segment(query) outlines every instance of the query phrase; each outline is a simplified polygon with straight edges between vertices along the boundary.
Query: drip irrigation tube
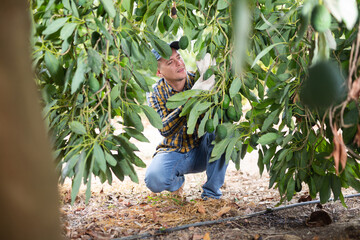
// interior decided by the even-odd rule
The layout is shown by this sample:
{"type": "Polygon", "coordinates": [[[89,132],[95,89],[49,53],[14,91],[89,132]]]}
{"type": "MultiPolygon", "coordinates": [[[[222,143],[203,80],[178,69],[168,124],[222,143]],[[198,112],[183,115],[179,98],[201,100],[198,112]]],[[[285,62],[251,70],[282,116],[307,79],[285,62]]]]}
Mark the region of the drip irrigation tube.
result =
{"type": "MultiPolygon", "coordinates": [[[[241,219],[245,219],[253,217],[276,211],[283,210],[296,207],[307,205],[320,203],[320,200],[312,200],[314,201],[310,201],[292,204],[284,206],[271,208],[267,208],[266,210],[261,211],[250,214],[233,217],[225,218],[216,220],[200,222],[178,226],[177,227],[169,228],[163,230],[159,230],[154,233],[146,233],[138,235],[135,235],[124,237],[112,239],[113,240],[128,240],[143,239],[160,235],[167,233],[171,233],[172,232],[186,229],[192,227],[197,227],[201,226],[210,225],[226,222],[232,221],[236,221],[241,219]]],[[[343,197],[345,198],[349,198],[360,197],[360,194],[351,194],[353,195],[347,195],[343,197]]],[[[328,202],[333,201],[331,197],[328,202]]]]}

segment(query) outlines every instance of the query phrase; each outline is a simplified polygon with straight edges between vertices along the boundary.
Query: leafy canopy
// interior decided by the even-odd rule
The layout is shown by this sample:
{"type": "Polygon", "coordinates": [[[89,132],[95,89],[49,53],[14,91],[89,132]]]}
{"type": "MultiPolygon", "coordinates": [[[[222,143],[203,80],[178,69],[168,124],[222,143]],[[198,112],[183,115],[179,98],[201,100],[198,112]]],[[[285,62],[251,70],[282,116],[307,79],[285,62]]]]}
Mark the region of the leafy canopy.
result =
{"type": "Polygon", "coordinates": [[[294,1],[284,0],[233,1],[227,0],[151,0],[94,1],[76,0],[32,0],[31,4],[32,22],[33,66],[36,73],[36,81],[43,96],[44,112],[52,139],[61,183],[68,177],[72,179],[72,201],[74,201],[82,182],[87,185],[87,201],[91,194],[91,182],[94,175],[111,184],[113,175],[122,180],[127,176],[137,183],[138,179],[134,166],[145,167],[145,163],[134,153],[139,150],[130,140],[148,141],[142,133],[144,129],[141,119],[145,115],[155,128],[162,128],[161,120],[155,111],[146,104],[145,93],[151,90],[152,78],[157,68],[157,61],[150,51],[153,47],[166,59],[172,54],[167,42],[181,39],[181,48],[194,53],[196,60],[202,59],[209,52],[216,60],[217,65],[208,70],[216,76],[216,86],[211,92],[189,91],[176,95],[169,99],[166,107],[173,108],[185,104],[182,116],[187,117],[188,133],[192,133],[199,120],[199,136],[206,134],[206,121],[211,120],[213,130],[220,126],[225,137],[216,139],[210,161],[215,161],[224,153],[227,161],[233,161],[239,170],[241,161],[249,151],[259,151],[258,165],[261,174],[266,169],[271,176],[269,187],[277,187],[283,200],[290,200],[296,191],[300,191],[304,183],[308,185],[312,198],[319,193],[321,202],[327,202],[332,192],[335,199],[344,199],[340,188],[351,186],[360,191],[359,146],[359,81],[357,77],[358,49],[357,39],[358,29],[357,1],[323,0],[294,1]],[[329,13],[331,22],[323,25],[320,32],[312,19],[325,19],[313,12],[319,4],[329,13]],[[330,61],[337,76],[330,84],[322,76],[330,61]],[[114,134],[114,116],[123,131],[118,135],[114,134]],[[324,64],[325,68],[317,68],[318,64],[324,64]],[[321,101],[330,95],[330,101],[321,101]]]}

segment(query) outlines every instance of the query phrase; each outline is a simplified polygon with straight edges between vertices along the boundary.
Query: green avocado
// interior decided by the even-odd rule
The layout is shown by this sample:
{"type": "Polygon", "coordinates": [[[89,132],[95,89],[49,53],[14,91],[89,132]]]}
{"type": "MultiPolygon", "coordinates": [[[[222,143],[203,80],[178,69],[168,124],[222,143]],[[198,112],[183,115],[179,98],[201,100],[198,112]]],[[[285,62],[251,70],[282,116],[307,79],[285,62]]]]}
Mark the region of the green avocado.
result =
{"type": "Polygon", "coordinates": [[[221,125],[219,125],[216,127],[216,131],[215,133],[217,138],[220,140],[224,139],[227,135],[227,128],[223,125],[219,124],[221,125]]]}
{"type": "Polygon", "coordinates": [[[89,79],[89,86],[91,91],[95,93],[96,92],[100,89],[100,85],[98,80],[92,75],[91,75],[89,79]]]}
{"type": "Polygon", "coordinates": [[[188,47],[189,41],[187,37],[187,35],[186,37],[185,35],[181,37],[179,41],[179,45],[180,49],[184,50],[185,49],[188,47]]]}
{"type": "Polygon", "coordinates": [[[234,106],[229,106],[226,112],[227,115],[230,120],[235,121],[239,121],[239,113],[238,115],[234,106]]]}
{"type": "Polygon", "coordinates": [[[300,99],[303,105],[307,106],[313,110],[324,110],[332,106],[339,104],[346,99],[347,95],[347,89],[346,82],[340,71],[338,64],[331,62],[327,61],[323,61],[315,64],[315,65],[309,68],[309,72],[308,76],[304,81],[301,87],[300,94],[300,99]]]}
{"type": "Polygon", "coordinates": [[[208,133],[210,133],[214,132],[214,127],[213,120],[211,119],[209,119],[206,121],[205,128],[208,133]]]}
{"type": "Polygon", "coordinates": [[[302,186],[301,181],[299,178],[296,178],[295,190],[296,192],[300,192],[302,190],[302,186]]]}
{"type": "Polygon", "coordinates": [[[222,105],[223,109],[228,109],[230,103],[230,99],[228,95],[226,94],[225,93],[222,105]]]}
{"type": "Polygon", "coordinates": [[[330,28],[331,22],[331,16],[329,12],[325,6],[323,5],[318,5],[314,7],[311,14],[311,24],[316,31],[322,33],[320,32],[324,32],[330,28]]]}

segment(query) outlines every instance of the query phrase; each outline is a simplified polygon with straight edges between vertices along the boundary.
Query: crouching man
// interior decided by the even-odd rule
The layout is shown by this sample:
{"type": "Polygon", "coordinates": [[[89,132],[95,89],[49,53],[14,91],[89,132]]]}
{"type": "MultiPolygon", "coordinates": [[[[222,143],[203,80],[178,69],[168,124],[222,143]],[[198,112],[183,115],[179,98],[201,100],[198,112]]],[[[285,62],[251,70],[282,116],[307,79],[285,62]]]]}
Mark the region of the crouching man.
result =
{"type": "Polygon", "coordinates": [[[155,109],[162,119],[163,127],[160,132],[164,138],[157,148],[151,163],[147,169],[145,179],[146,186],[153,192],[157,193],[166,190],[181,196],[186,174],[206,171],[207,177],[206,183],[202,186],[203,190],[201,197],[205,200],[209,198],[219,199],[222,194],[220,189],[223,184],[227,167],[224,154],[219,160],[209,163],[209,161],[213,147],[210,143],[216,138],[214,133],[207,133],[199,139],[197,132],[198,124],[192,136],[187,134],[187,118],[179,116],[184,106],[169,110],[166,106],[167,99],[173,95],[180,92],[191,89],[211,90],[215,83],[215,77],[213,76],[204,81],[202,76],[205,70],[209,67],[211,60],[208,53],[203,60],[197,63],[201,77],[195,82],[193,74],[187,72],[186,67],[182,58],[178,51],[180,42],[176,41],[170,44],[172,51],[172,55],[168,60],[161,57],[159,53],[153,50],[153,52],[158,62],[157,76],[162,77],[153,87],[153,92],[147,94],[147,98],[148,104],[155,109]]]}

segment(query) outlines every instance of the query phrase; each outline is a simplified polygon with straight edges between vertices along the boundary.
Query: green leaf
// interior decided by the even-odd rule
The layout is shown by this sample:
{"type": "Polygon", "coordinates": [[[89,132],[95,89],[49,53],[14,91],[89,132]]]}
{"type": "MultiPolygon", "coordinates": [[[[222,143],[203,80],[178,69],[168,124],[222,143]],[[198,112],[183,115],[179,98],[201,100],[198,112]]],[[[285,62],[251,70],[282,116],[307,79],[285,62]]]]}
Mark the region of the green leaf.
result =
{"type": "Polygon", "coordinates": [[[80,122],[76,121],[72,121],[69,125],[70,128],[72,132],[73,132],[80,135],[85,135],[87,133],[86,129],[80,122]]]}
{"type": "Polygon", "coordinates": [[[79,14],[78,10],[77,9],[76,2],[75,4],[74,0],[71,0],[71,9],[74,16],[78,18],[80,17],[79,14]]]}
{"type": "Polygon", "coordinates": [[[263,145],[271,144],[272,143],[276,141],[276,139],[280,137],[280,135],[276,133],[272,133],[272,132],[261,136],[258,140],[257,143],[263,145]]]}
{"type": "Polygon", "coordinates": [[[104,173],[106,173],[106,162],[103,150],[102,149],[96,141],[94,144],[93,153],[93,155],[100,168],[100,170],[104,173]]]}
{"type": "Polygon", "coordinates": [[[81,181],[83,177],[85,168],[86,156],[86,152],[87,151],[83,150],[80,155],[79,158],[76,171],[74,180],[72,181],[71,200],[71,204],[73,204],[79,191],[81,183],[81,181]]]}
{"type": "Polygon", "coordinates": [[[229,95],[231,99],[238,93],[239,93],[241,86],[242,82],[240,78],[235,78],[231,84],[230,88],[229,89],[229,95]]]}
{"type": "Polygon", "coordinates": [[[128,13],[129,14],[131,15],[132,13],[133,0],[123,0],[122,3],[122,5],[124,8],[128,13]]]}
{"type": "Polygon", "coordinates": [[[109,185],[112,185],[112,173],[109,167],[108,169],[107,167],[106,172],[106,177],[109,185]]]}
{"type": "Polygon", "coordinates": [[[116,14],[114,20],[114,28],[117,29],[120,27],[120,16],[119,12],[116,12],[116,14]]]}
{"type": "Polygon", "coordinates": [[[264,161],[263,163],[264,156],[262,151],[261,150],[260,148],[258,152],[259,155],[257,164],[259,169],[260,176],[262,176],[262,175],[264,168],[264,161]]]}
{"type": "Polygon", "coordinates": [[[54,80],[56,84],[61,85],[64,81],[64,72],[59,60],[58,59],[57,57],[52,54],[48,51],[46,51],[45,54],[44,61],[45,59],[45,64],[50,73],[51,76],[54,80]]]}
{"type": "Polygon", "coordinates": [[[112,154],[105,151],[104,153],[105,155],[105,159],[107,163],[110,163],[108,164],[114,167],[118,164],[117,163],[116,159],[112,156],[112,154]]]}
{"type": "Polygon", "coordinates": [[[294,177],[290,177],[289,182],[287,184],[287,192],[286,197],[287,195],[287,199],[289,202],[292,198],[294,194],[295,190],[295,182],[293,178],[294,177]]]}
{"type": "Polygon", "coordinates": [[[61,178],[62,177],[64,180],[68,175],[69,177],[69,174],[73,169],[77,162],[79,161],[80,157],[80,153],[73,155],[66,163],[65,167],[62,170],[61,178]]]}
{"type": "Polygon", "coordinates": [[[150,40],[152,46],[161,56],[162,57],[166,59],[169,59],[172,54],[172,50],[170,46],[164,41],[160,39],[156,36],[152,34],[148,33],[147,34],[147,35],[150,40]]]}
{"type": "Polygon", "coordinates": [[[102,67],[102,58],[100,54],[96,51],[94,49],[90,48],[89,50],[88,48],[88,64],[89,66],[96,75],[99,75],[101,73],[102,67]]]}
{"type": "Polygon", "coordinates": [[[131,53],[133,57],[139,61],[145,60],[144,59],[144,57],[141,52],[139,48],[139,44],[135,41],[131,41],[131,53]]]}
{"type": "Polygon", "coordinates": [[[323,182],[321,186],[319,194],[320,196],[320,200],[321,204],[323,204],[327,202],[330,197],[331,193],[330,186],[330,176],[324,176],[323,182]]]}
{"type": "Polygon", "coordinates": [[[131,174],[132,171],[128,162],[126,159],[122,159],[124,160],[118,161],[118,165],[119,165],[121,169],[125,176],[126,174],[127,176],[131,174]]]}
{"type": "Polygon", "coordinates": [[[196,98],[190,98],[186,103],[183,108],[179,116],[182,117],[182,116],[186,116],[192,109],[195,103],[197,103],[199,100],[196,98]]]}
{"type": "Polygon", "coordinates": [[[187,125],[187,134],[193,134],[195,128],[197,123],[197,121],[200,115],[212,105],[212,103],[210,102],[197,102],[191,110],[188,118],[187,125]]]}
{"type": "Polygon", "coordinates": [[[109,72],[110,75],[112,80],[113,80],[117,83],[121,84],[121,83],[118,70],[117,68],[108,63],[107,64],[109,72]]]}
{"type": "Polygon", "coordinates": [[[225,159],[226,163],[229,163],[230,159],[231,156],[233,151],[234,151],[234,148],[238,140],[238,139],[234,137],[235,138],[232,138],[228,145],[226,149],[225,155],[225,159]]]}
{"type": "Polygon", "coordinates": [[[114,4],[112,0],[101,0],[99,1],[103,4],[104,8],[110,17],[113,18],[115,17],[116,13],[114,6],[114,4]]]}
{"type": "Polygon", "coordinates": [[[315,173],[316,173],[321,176],[325,176],[326,175],[325,170],[321,167],[314,164],[311,165],[311,166],[315,173]]]}
{"type": "Polygon", "coordinates": [[[187,125],[187,134],[191,135],[192,134],[193,134],[198,118],[200,115],[199,111],[198,110],[199,102],[194,105],[194,106],[191,110],[188,118],[187,125]]]}
{"type": "Polygon", "coordinates": [[[69,0],[62,0],[62,2],[64,6],[67,10],[71,11],[71,8],[69,0]]]}
{"type": "Polygon", "coordinates": [[[73,33],[78,24],[76,23],[66,23],[62,29],[61,28],[60,34],[60,38],[64,40],[65,40],[70,37],[73,33]]]}
{"type": "Polygon", "coordinates": [[[77,68],[75,72],[74,76],[72,80],[71,89],[71,94],[74,94],[78,89],[83,82],[84,82],[85,78],[86,65],[85,62],[82,57],[79,57],[77,63],[77,68]]]}
{"type": "Polygon", "coordinates": [[[129,142],[129,140],[122,135],[117,135],[119,136],[114,136],[115,141],[120,144],[118,151],[122,153],[122,155],[123,155],[129,158],[135,156],[135,155],[134,151],[138,151],[137,147],[133,144],[129,142]]]}
{"type": "Polygon", "coordinates": [[[310,196],[313,198],[317,197],[316,196],[317,191],[316,190],[316,186],[314,178],[310,177],[310,183],[308,184],[309,186],[310,196]]]}
{"type": "Polygon", "coordinates": [[[225,9],[229,7],[229,0],[219,0],[217,4],[217,10],[221,10],[225,9]]]}
{"type": "Polygon", "coordinates": [[[275,43],[267,47],[259,53],[253,62],[251,67],[252,69],[263,56],[264,56],[271,50],[276,46],[282,44],[286,44],[286,42],[277,42],[279,43],[275,43]]]}
{"type": "Polygon", "coordinates": [[[125,180],[124,179],[124,174],[121,168],[120,164],[118,165],[114,166],[116,167],[111,167],[112,170],[116,177],[121,181],[125,180]]]}
{"type": "Polygon", "coordinates": [[[331,187],[334,197],[334,201],[338,200],[340,196],[341,192],[341,181],[339,177],[338,177],[334,174],[332,174],[331,177],[331,187]]]}
{"type": "Polygon", "coordinates": [[[100,30],[109,41],[110,44],[113,45],[113,38],[102,23],[96,18],[94,18],[95,21],[97,26],[98,26],[100,30]]]}
{"type": "Polygon", "coordinates": [[[266,151],[263,159],[263,163],[265,164],[269,164],[271,159],[274,155],[276,150],[276,146],[274,146],[272,147],[267,150],[266,151]]]}
{"type": "Polygon", "coordinates": [[[143,168],[147,167],[146,166],[146,165],[139,157],[135,155],[134,157],[131,157],[131,162],[135,164],[135,166],[143,168]]]}
{"type": "Polygon", "coordinates": [[[132,137],[133,137],[138,140],[142,142],[148,142],[149,144],[149,140],[139,131],[135,129],[131,128],[124,128],[124,129],[129,136],[132,137]]]}
{"type": "Polygon", "coordinates": [[[209,163],[218,160],[225,151],[227,148],[227,147],[231,140],[230,138],[226,138],[220,141],[215,144],[213,149],[211,153],[211,157],[209,161],[209,163]]]}
{"type": "Polygon", "coordinates": [[[210,111],[207,111],[203,119],[202,119],[198,129],[198,136],[199,138],[203,136],[206,132],[205,128],[206,122],[209,119],[210,111]]]}
{"type": "Polygon", "coordinates": [[[95,159],[93,157],[91,161],[88,177],[88,179],[85,195],[86,197],[85,202],[87,205],[91,196],[91,189],[92,175],[92,171],[93,173],[95,159]]]}
{"type": "Polygon", "coordinates": [[[169,100],[166,101],[170,102],[174,102],[185,101],[183,100],[187,101],[190,97],[194,97],[200,94],[201,94],[201,90],[186,90],[188,91],[181,92],[174,95],[167,99],[169,100]]]}
{"type": "Polygon", "coordinates": [[[159,16],[159,15],[165,8],[168,4],[169,0],[166,0],[162,2],[157,8],[155,14],[155,16],[159,16]]]}
{"type": "Polygon", "coordinates": [[[135,70],[133,70],[134,79],[145,92],[149,92],[150,91],[144,78],[142,75],[142,74],[139,73],[135,70]]]}
{"type": "Polygon", "coordinates": [[[184,100],[176,101],[167,101],[166,103],[166,107],[170,109],[174,109],[185,104],[187,101],[185,98],[184,100]]]}
{"type": "Polygon", "coordinates": [[[144,130],[144,127],[142,123],[141,118],[138,113],[129,108],[125,112],[123,117],[124,119],[124,125],[127,126],[132,126],[136,128],[137,130],[142,131],[144,130]]]}
{"type": "Polygon", "coordinates": [[[141,107],[146,115],[150,122],[155,128],[162,129],[163,127],[162,121],[159,115],[154,109],[150,107],[145,105],[141,105],[141,107]]]}
{"type": "Polygon", "coordinates": [[[265,120],[262,127],[261,131],[263,132],[267,131],[267,130],[271,125],[272,124],[274,123],[275,119],[278,115],[280,109],[278,109],[270,113],[268,117],[265,120]]]}
{"type": "Polygon", "coordinates": [[[45,35],[49,35],[56,32],[57,31],[62,27],[63,27],[65,23],[66,23],[69,18],[67,17],[63,18],[59,18],[55,20],[47,26],[47,27],[42,33],[45,35]]]}

